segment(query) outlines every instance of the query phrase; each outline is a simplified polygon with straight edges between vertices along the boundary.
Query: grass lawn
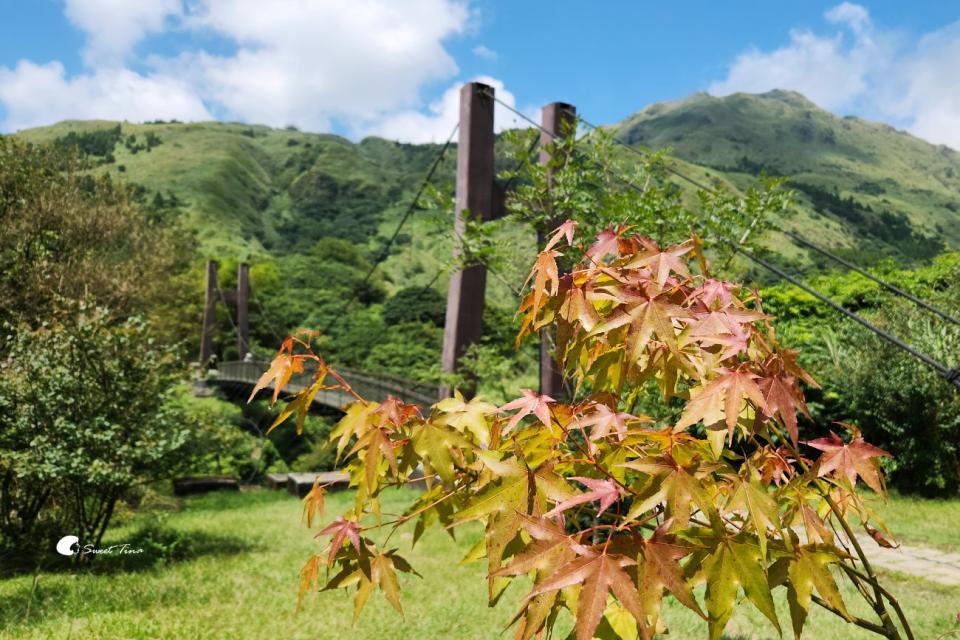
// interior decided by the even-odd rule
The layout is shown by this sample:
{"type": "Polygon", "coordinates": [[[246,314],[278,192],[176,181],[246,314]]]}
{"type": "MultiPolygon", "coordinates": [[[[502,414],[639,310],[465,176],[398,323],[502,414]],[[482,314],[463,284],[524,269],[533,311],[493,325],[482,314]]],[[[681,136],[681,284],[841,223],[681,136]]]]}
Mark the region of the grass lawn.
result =
{"type": "MultiPolygon", "coordinates": [[[[78,574],[59,572],[24,575],[0,581],[0,639],[57,638],[125,639],[132,638],[331,639],[372,640],[408,638],[465,640],[498,637],[516,609],[526,587],[515,583],[495,609],[487,608],[483,564],[461,565],[457,562],[480,536],[479,526],[460,530],[456,541],[435,527],[411,552],[409,531],[395,536],[402,553],[425,578],[402,579],[405,620],[395,613],[378,593],[372,598],[356,627],[351,627],[352,599],[339,590],[310,597],[298,614],[295,609],[298,570],[308,555],[322,548],[300,522],[299,503],[283,494],[263,492],[212,495],[186,500],[183,510],[170,514],[164,525],[177,532],[194,548],[192,558],[149,566],[104,564],[98,573],[78,574]]],[[[900,598],[918,638],[932,638],[952,628],[960,605],[960,587],[944,587],[913,577],[887,574],[888,588],[900,598]]],[[[906,540],[948,545],[947,522],[957,522],[960,502],[923,502],[895,498],[885,512],[889,525],[906,540]]],[[[775,630],[749,603],[740,606],[728,628],[728,639],[777,638],[775,630]]],[[[874,637],[822,611],[813,611],[804,637],[824,640],[874,637]]],[[[676,604],[667,604],[665,615],[673,638],[706,638],[704,623],[676,604]]],[[[127,524],[110,532],[108,542],[136,542],[136,530],[150,517],[141,513],[127,524]]],[[[399,511],[412,496],[398,491],[385,499],[384,511],[399,511]]],[[[345,493],[331,495],[327,511],[335,515],[352,497],[345,493]]],[[[785,599],[777,602],[784,631],[790,635],[785,599]]],[[[851,590],[846,591],[847,602],[855,602],[851,590]]]]}
{"type": "Polygon", "coordinates": [[[885,505],[878,499],[872,502],[872,506],[899,541],[908,544],[933,547],[952,552],[960,552],[960,500],[930,499],[917,498],[892,494],[885,505]]]}

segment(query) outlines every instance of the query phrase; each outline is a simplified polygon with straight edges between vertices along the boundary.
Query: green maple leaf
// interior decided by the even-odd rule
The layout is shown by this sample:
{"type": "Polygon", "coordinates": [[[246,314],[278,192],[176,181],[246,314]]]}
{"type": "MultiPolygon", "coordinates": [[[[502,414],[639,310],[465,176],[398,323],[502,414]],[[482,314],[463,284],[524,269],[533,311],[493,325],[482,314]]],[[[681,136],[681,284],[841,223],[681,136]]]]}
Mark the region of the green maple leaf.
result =
{"type": "Polygon", "coordinates": [[[761,557],[758,547],[748,544],[727,540],[723,540],[712,554],[703,562],[707,583],[705,600],[707,605],[709,634],[711,640],[719,640],[732,614],[739,589],[743,590],[746,596],[773,624],[779,633],[780,629],[767,576],[761,563],[761,557]]]}
{"type": "Polygon", "coordinates": [[[486,446],[489,442],[489,432],[490,428],[487,416],[495,414],[497,407],[484,401],[478,396],[466,402],[459,391],[454,391],[454,397],[442,400],[433,406],[440,414],[433,420],[438,424],[446,424],[464,433],[472,433],[480,444],[486,446]]]}

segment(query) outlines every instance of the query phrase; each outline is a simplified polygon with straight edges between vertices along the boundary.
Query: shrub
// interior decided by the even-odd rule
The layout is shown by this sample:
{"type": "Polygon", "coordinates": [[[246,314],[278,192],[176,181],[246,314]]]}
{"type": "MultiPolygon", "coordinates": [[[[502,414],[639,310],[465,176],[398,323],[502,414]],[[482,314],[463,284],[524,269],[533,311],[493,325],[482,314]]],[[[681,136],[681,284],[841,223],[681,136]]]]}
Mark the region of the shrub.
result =
{"type": "Polygon", "coordinates": [[[147,324],[137,319],[114,322],[99,308],[81,308],[70,321],[52,323],[38,329],[12,328],[4,346],[5,358],[0,364],[0,533],[6,546],[44,549],[39,543],[67,533],[78,535],[86,543],[99,544],[119,499],[132,484],[167,477],[182,462],[180,455],[191,433],[178,414],[169,409],[168,395],[176,374],[170,351],[156,345],[147,324]]]}

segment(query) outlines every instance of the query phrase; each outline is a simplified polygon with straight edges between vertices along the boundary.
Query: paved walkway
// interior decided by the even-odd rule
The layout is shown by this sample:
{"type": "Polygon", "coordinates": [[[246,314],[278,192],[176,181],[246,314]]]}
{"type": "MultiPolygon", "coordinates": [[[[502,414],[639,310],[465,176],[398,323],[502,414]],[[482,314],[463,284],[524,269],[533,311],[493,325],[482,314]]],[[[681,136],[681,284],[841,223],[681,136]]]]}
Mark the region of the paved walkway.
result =
{"type": "Polygon", "coordinates": [[[870,537],[858,535],[857,539],[871,563],[877,568],[891,570],[919,577],[931,581],[950,586],[960,585],[960,553],[952,553],[928,547],[902,545],[895,549],[883,548],[870,537]]]}

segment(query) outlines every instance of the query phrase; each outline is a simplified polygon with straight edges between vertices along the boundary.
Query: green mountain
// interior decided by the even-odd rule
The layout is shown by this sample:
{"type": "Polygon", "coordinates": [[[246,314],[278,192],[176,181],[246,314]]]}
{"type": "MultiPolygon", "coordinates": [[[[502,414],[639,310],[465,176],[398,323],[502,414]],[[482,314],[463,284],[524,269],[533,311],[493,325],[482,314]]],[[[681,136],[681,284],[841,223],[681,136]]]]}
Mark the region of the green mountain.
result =
{"type": "MultiPolygon", "coordinates": [[[[903,261],[928,258],[945,248],[960,248],[960,154],[949,147],[933,145],[894,128],[854,117],[838,117],[818,107],[798,93],[775,90],[761,95],[736,94],[718,99],[702,92],[678,101],[650,105],[616,126],[616,136],[628,144],[652,149],[670,148],[675,157],[702,168],[735,185],[745,186],[760,172],[788,177],[801,197],[797,215],[782,224],[824,244],[843,249],[867,262],[884,255],[903,261]]],[[[795,248],[782,237],[769,241],[782,252],[795,255],[795,248]]]]}
{"type": "MultiPolygon", "coordinates": [[[[69,140],[87,144],[106,170],[135,184],[153,205],[175,205],[187,227],[196,230],[204,255],[246,257],[250,255],[306,250],[322,237],[335,237],[376,248],[377,236],[387,237],[438,149],[437,145],[408,145],[370,137],[356,144],[338,136],[229,123],[171,123],[135,124],[100,121],[70,121],[17,134],[33,141],[69,140]]],[[[701,179],[715,179],[735,188],[748,186],[759,172],[789,177],[800,198],[797,213],[780,224],[868,262],[888,256],[902,262],[928,258],[946,248],[960,248],[960,154],[946,146],[935,146],[889,126],[851,117],[836,117],[794,92],[774,91],[761,95],[737,94],[719,99],[700,92],[678,101],[651,105],[614,126],[617,137],[628,144],[651,149],[669,148],[682,169],[701,179]]],[[[420,242],[417,223],[400,240],[413,239],[402,262],[412,269],[387,269],[399,281],[429,279],[447,246],[420,242]]],[[[812,257],[776,233],[767,242],[786,258],[802,264],[812,257]]],[[[452,182],[455,155],[451,150],[439,173],[439,183],[452,182]]]]}

